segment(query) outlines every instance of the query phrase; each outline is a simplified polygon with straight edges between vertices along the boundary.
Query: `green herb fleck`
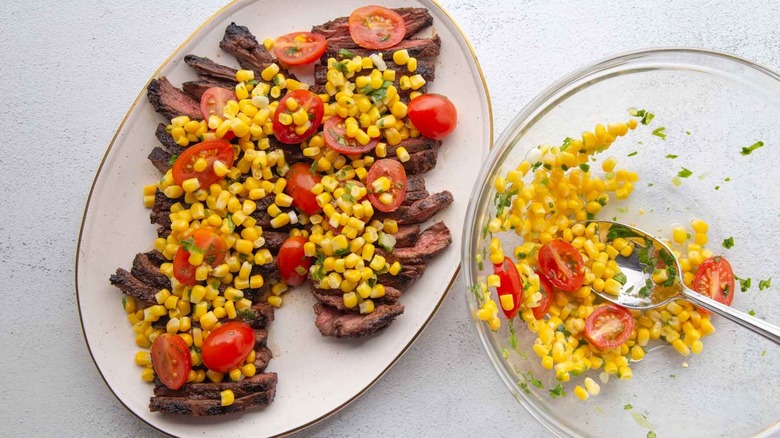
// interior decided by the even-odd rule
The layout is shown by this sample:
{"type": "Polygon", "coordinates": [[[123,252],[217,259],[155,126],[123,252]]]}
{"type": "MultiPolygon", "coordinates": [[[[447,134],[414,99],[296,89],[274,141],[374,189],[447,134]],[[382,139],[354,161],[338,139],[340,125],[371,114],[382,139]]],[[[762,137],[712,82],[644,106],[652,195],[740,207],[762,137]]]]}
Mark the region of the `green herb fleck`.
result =
{"type": "Polygon", "coordinates": [[[503,213],[505,208],[511,206],[512,202],[512,197],[518,193],[518,189],[513,189],[509,191],[502,193],[496,193],[494,198],[494,202],[496,206],[496,215],[500,217],[503,213]]]}
{"type": "Polygon", "coordinates": [[[338,54],[341,58],[345,58],[350,59],[354,57],[355,55],[354,53],[346,49],[339,49],[338,54]]]}
{"type": "Polygon", "coordinates": [[[624,407],[624,410],[630,410],[634,407],[630,404],[626,404],[624,407]]]}
{"type": "Polygon", "coordinates": [[[622,272],[619,272],[613,276],[613,279],[618,282],[622,285],[625,285],[627,281],[627,279],[626,275],[622,272]]]}
{"type": "Polygon", "coordinates": [[[567,337],[571,335],[572,334],[568,331],[563,323],[561,323],[556,329],[555,331],[557,332],[561,332],[562,333],[567,337]]]}
{"type": "Polygon", "coordinates": [[[772,278],[771,277],[765,280],[760,280],[759,283],[759,290],[762,291],[770,287],[772,278]]]}
{"type": "Polygon", "coordinates": [[[172,154],[168,162],[169,168],[173,168],[172,167],[179,156],[178,154],[172,154]]]}
{"type": "Polygon", "coordinates": [[[653,135],[659,137],[663,140],[665,141],[667,136],[665,127],[659,127],[652,132],[653,135]]]}
{"type": "Polygon", "coordinates": [[[677,176],[681,178],[686,178],[690,177],[693,173],[692,171],[684,167],[682,167],[682,170],[678,172],[677,176]]]}
{"type": "Polygon", "coordinates": [[[720,186],[715,186],[714,188],[715,190],[719,190],[720,188],[720,186]]]}
{"type": "Polygon", "coordinates": [[[756,316],[756,312],[753,310],[751,310],[747,313],[751,316],[756,316]]]}
{"type": "Polygon", "coordinates": [[[509,357],[509,352],[506,348],[502,348],[502,356],[504,359],[508,359],[509,357]]]}
{"type": "Polygon", "coordinates": [[[677,177],[673,177],[672,180],[672,184],[676,187],[680,186],[682,183],[682,181],[677,177]]]}
{"type": "Polygon", "coordinates": [[[636,151],[634,151],[626,155],[629,157],[631,157],[637,155],[638,152],[636,151]]]}
{"type": "Polygon", "coordinates": [[[729,249],[733,247],[734,245],[734,241],[733,237],[726,238],[728,239],[723,240],[722,245],[724,248],[729,249]]]}
{"type": "Polygon", "coordinates": [[[657,438],[655,432],[651,430],[647,434],[647,438],[657,438]]]}
{"type": "Polygon", "coordinates": [[[509,320],[509,342],[513,349],[517,349],[519,344],[516,334],[513,322],[513,320],[509,320]]]}
{"type": "Polygon", "coordinates": [[[590,167],[588,164],[584,163],[583,163],[579,165],[579,168],[584,172],[589,172],[590,167]]]}
{"type": "Polygon", "coordinates": [[[763,141],[759,141],[748,147],[742,147],[740,153],[745,156],[749,155],[755,150],[759,148],[764,146],[764,145],[763,141]]]}
{"type": "Polygon", "coordinates": [[[196,244],[193,238],[189,238],[184,240],[180,241],[180,246],[186,251],[191,253],[195,252],[196,253],[204,254],[206,252],[196,244]]]}
{"type": "Polygon", "coordinates": [[[647,185],[648,187],[652,187],[655,185],[652,183],[648,183],[647,185]]]}
{"type": "Polygon", "coordinates": [[[678,158],[678,155],[670,154],[669,154],[665,156],[665,158],[670,159],[674,159],[678,158]]]}
{"type": "Polygon", "coordinates": [[[570,145],[571,141],[573,141],[573,139],[569,137],[566,137],[563,142],[561,148],[560,146],[560,151],[565,151],[570,145]]]}
{"type": "Polygon", "coordinates": [[[550,395],[553,399],[566,396],[566,393],[563,388],[560,382],[554,389],[549,390],[550,395]]]}
{"type": "Polygon", "coordinates": [[[643,109],[638,111],[636,108],[629,108],[628,112],[632,116],[641,118],[640,122],[644,125],[648,125],[654,118],[654,114],[647,111],[643,109]]]}
{"type": "Polygon", "coordinates": [[[735,276],[735,280],[736,278],[740,284],[740,288],[742,292],[746,292],[751,286],[752,280],[751,278],[745,278],[745,279],[735,276]]]}
{"type": "Polygon", "coordinates": [[[766,356],[767,351],[765,350],[764,351],[763,350],[761,354],[762,358],[764,356],[766,356]]]}

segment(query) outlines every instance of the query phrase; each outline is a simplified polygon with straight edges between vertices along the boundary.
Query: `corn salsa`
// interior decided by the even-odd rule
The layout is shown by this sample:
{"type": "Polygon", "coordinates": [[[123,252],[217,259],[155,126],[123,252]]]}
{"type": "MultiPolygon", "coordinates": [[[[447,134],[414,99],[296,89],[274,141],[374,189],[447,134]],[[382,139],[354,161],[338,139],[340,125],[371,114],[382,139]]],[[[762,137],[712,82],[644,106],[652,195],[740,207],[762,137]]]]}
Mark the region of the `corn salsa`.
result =
{"type": "MultiPolygon", "coordinates": [[[[632,378],[634,363],[642,360],[651,345],[663,342],[670,345],[682,356],[702,353],[704,337],[716,332],[708,314],[681,299],[648,311],[631,311],[606,302],[592,290],[617,295],[626,280],[615,259],[628,256],[642,249],[629,239],[619,237],[606,242],[600,238],[596,224],[582,222],[595,218],[608,203],[630,198],[640,175],[627,168],[621,168],[615,156],[598,161],[599,154],[607,151],[612,143],[638,127],[638,121],[632,118],[626,122],[596,125],[594,130],[585,132],[577,139],[567,138],[558,146],[543,145],[531,150],[519,165],[493,181],[495,192],[495,213],[483,231],[483,237],[489,238],[489,248],[475,256],[480,271],[487,262],[494,265],[494,273],[484,276],[472,289],[480,305],[475,317],[486,322],[494,332],[499,329],[505,316],[509,317],[511,345],[517,346],[512,314],[536,336],[531,347],[543,368],[552,372],[560,383],[568,382],[577,376],[587,374],[571,391],[581,400],[600,394],[600,385],[593,377],[605,384],[613,376],[623,380],[632,378]],[[577,250],[570,257],[581,261],[581,280],[565,291],[561,277],[553,288],[540,264],[546,263],[548,248],[557,246],[577,250]],[[611,312],[605,323],[614,328],[616,318],[622,314],[628,318],[622,326],[626,332],[617,345],[605,347],[594,341],[588,332],[593,318],[611,312]],[[512,268],[504,263],[510,260],[519,275],[521,287],[516,304],[506,287],[512,268]],[[513,233],[521,238],[522,243],[512,248],[503,247],[502,233],[513,233]]],[[[706,247],[708,226],[702,219],[692,219],[689,228],[677,226],[671,230],[668,243],[681,264],[682,272],[678,274],[685,285],[692,287],[697,269],[715,255],[706,247]]],[[[653,271],[652,280],[660,285],[670,279],[665,270],[653,271]]],[[[550,396],[560,395],[563,391],[560,385],[550,396]]],[[[573,274],[576,265],[573,260],[569,266],[573,274]]],[[[649,123],[646,117],[641,117],[642,125],[649,123]]]]}

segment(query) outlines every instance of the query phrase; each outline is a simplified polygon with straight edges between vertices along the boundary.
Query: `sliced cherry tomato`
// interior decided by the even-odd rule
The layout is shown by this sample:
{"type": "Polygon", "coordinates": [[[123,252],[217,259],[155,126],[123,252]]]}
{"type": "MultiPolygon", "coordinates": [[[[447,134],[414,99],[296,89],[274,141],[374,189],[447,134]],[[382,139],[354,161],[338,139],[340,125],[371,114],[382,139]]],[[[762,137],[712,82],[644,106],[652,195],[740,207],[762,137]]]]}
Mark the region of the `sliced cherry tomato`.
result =
{"type": "Polygon", "coordinates": [[[405,170],[402,164],[396,160],[388,159],[381,159],[374,162],[370,168],[367,177],[368,197],[373,206],[378,210],[384,212],[394,211],[402,203],[406,193],[407,179],[405,170]],[[383,181],[377,182],[382,177],[389,179],[390,187],[386,192],[379,187],[383,181]],[[384,193],[390,193],[389,197],[384,193]]]}
{"type": "Polygon", "coordinates": [[[346,136],[346,130],[343,118],[333,115],[324,124],[323,132],[327,146],[339,153],[347,155],[352,155],[361,154],[370,151],[375,148],[378,143],[376,138],[370,140],[368,144],[362,145],[355,139],[346,136]]]}
{"type": "Polygon", "coordinates": [[[313,186],[321,181],[321,177],[317,172],[312,172],[310,167],[304,163],[297,163],[293,165],[285,176],[287,183],[284,192],[293,198],[293,205],[309,216],[322,211],[317,202],[316,197],[311,190],[313,186]]]}
{"type": "Polygon", "coordinates": [[[238,100],[234,92],[228,89],[217,87],[212,87],[205,91],[201,98],[200,105],[204,120],[208,121],[210,115],[216,115],[222,118],[223,116],[223,109],[229,100],[238,101],[238,100]]]}
{"type": "Polygon", "coordinates": [[[286,239],[283,243],[279,251],[277,258],[277,263],[282,280],[286,283],[293,286],[302,284],[305,280],[308,273],[308,270],[311,265],[311,258],[305,256],[304,245],[308,240],[304,237],[298,236],[294,236],[286,239]]]}
{"type": "Polygon", "coordinates": [[[156,337],[151,347],[151,356],[153,368],[156,376],[166,387],[175,390],[183,386],[192,367],[190,351],[185,341],[179,335],[167,333],[163,333],[156,337]]]}
{"type": "Polygon", "coordinates": [[[552,285],[567,292],[573,292],[582,286],[585,272],[584,267],[584,263],[581,254],[569,243],[561,239],[556,239],[541,247],[538,254],[538,258],[540,273],[546,277],[552,285]]]}
{"type": "Polygon", "coordinates": [[[309,64],[316,61],[322,56],[326,49],[327,43],[325,37],[320,34],[308,32],[295,32],[278,37],[275,41],[273,51],[280,62],[286,65],[295,66],[309,64]]]}
{"type": "Polygon", "coordinates": [[[315,94],[307,90],[298,90],[290,91],[280,100],[275,112],[273,120],[273,126],[274,134],[280,142],[288,144],[295,144],[300,143],[315,133],[321,124],[324,113],[324,106],[322,100],[315,94]],[[291,116],[301,109],[307,113],[308,118],[304,123],[309,123],[309,128],[300,134],[295,131],[298,126],[294,121],[287,125],[280,122],[280,115],[285,114],[291,116]],[[297,103],[297,110],[291,111],[287,106],[287,100],[294,99],[297,103]]]}
{"type": "Polygon", "coordinates": [[[235,322],[228,322],[213,330],[210,333],[203,342],[201,350],[202,358],[203,362],[210,370],[221,373],[227,373],[242,363],[253,350],[255,343],[255,334],[252,328],[246,323],[233,321],[235,322]]]}
{"type": "Polygon", "coordinates": [[[506,256],[504,260],[501,264],[494,264],[494,274],[498,275],[501,281],[500,285],[497,289],[499,299],[499,303],[507,319],[512,319],[518,314],[523,298],[523,285],[518,271],[512,260],[506,256]]]}
{"type": "MultiPolygon", "coordinates": [[[[720,256],[715,256],[704,261],[697,269],[693,282],[693,289],[701,294],[706,296],[719,302],[730,306],[733,301],[735,289],[735,283],[733,271],[728,261],[724,258],[720,256]]],[[[709,314],[710,312],[704,309],[699,308],[699,313],[709,314]]]]}
{"type": "Polygon", "coordinates": [[[223,239],[211,229],[207,228],[199,228],[193,232],[190,236],[182,241],[173,261],[173,269],[174,277],[181,283],[187,285],[193,285],[197,283],[196,276],[196,270],[198,266],[192,265],[189,260],[192,251],[203,252],[203,263],[214,267],[224,262],[227,254],[227,246],[223,239]]]}
{"type": "Polygon", "coordinates": [[[349,26],[350,34],[354,42],[360,46],[369,49],[379,50],[391,47],[399,43],[406,36],[406,27],[403,18],[393,10],[379,6],[366,6],[354,10],[349,17],[349,26]]]}
{"type": "Polygon", "coordinates": [[[191,178],[197,178],[202,188],[206,189],[212,184],[217,182],[223,178],[215,173],[213,169],[213,163],[218,160],[224,162],[229,169],[233,164],[234,151],[229,142],[225,140],[212,140],[210,141],[205,141],[187,148],[176,160],[172,168],[172,174],[174,181],[177,185],[182,185],[183,182],[191,178]],[[199,172],[193,168],[199,158],[204,158],[207,163],[206,169],[199,172]]]}
{"type": "Polygon", "coordinates": [[[635,323],[632,314],[626,309],[614,304],[606,304],[595,309],[586,320],[585,335],[589,342],[601,350],[614,348],[620,346],[628,340],[634,328],[635,323]]]}
{"type": "Polygon", "coordinates": [[[457,111],[454,105],[449,99],[444,96],[436,94],[423,94],[410,101],[407,111],[410,120],[416,129],[424,136],[433,139],[442,139],[451,133],[455,128],[457,124],[457,111]]]}
{"type": "Polygon", "coordinates": [[[553,293],[553,286],[545,276],[537,272],[539,277],[540,287],[539,293],[543,294],[538,306],[532,309],[535,319],[540,320],[546,315],[551,305],[553,293]]]}

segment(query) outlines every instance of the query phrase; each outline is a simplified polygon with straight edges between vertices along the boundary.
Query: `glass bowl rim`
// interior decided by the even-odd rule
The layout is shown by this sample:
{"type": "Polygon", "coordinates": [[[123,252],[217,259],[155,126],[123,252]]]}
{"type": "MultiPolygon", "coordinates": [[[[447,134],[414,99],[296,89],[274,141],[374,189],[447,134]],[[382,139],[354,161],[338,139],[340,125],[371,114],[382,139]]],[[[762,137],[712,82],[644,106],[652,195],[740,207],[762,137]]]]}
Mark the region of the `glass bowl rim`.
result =
{"type": "MultiPolygon", "coordinates": [[[[556,96],[564,94],[568,88],[576,89],[588,77],[632,61],[648,57],[662,57],[666,55],[699,56],[705,58],[712,58],[745,67],[780,83],[780,74],[771,69],[749,60],[726,52],[689,47],[657,47],[633,50],[612,55],[580,68],[566,75],[546,88],[524,106],[503,130],[498,138],[494,143],[488,156],[483,162],[469,201],[464,225],[461,252],[464,285],[467,290],[477,281],[472,264],[472,249],[476,244],[476,239],[479,233],[474,231],[474,227],[478,219],[477,210],[484,196],[490,189],[486,182],[487,178],[494,170],[500,157],[513,137],[513,133],[534,119],[536,115],[554,106],[556,96]]],[[[499,353],[499,349],[491,340],[484,325],[473,319],[472,293],[466,293],[465,297],[467,308],[474,323],[474,327],[491,364],[512,395],[537,422],[555,435],[561,437],[577,437],[578,433],[537,407],[527,396],[518,391],[514,377],[499,353]]],[[[756,437],[770,436],[780,431],[780,418],[774,423],[757,432],[756,437]]]]}

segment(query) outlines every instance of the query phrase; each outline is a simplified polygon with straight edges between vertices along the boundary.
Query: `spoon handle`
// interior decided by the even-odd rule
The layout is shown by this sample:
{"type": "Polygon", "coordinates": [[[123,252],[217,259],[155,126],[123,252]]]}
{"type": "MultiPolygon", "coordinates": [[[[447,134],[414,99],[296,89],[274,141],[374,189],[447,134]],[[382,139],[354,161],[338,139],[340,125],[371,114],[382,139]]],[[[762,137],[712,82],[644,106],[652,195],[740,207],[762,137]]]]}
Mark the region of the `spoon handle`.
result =
{"type": "Polygon", "coordinates": [[[780,344],[780,327],[760,319],[751,316],[745,313],[704,296],[690,289],[684,287],[682,292],[686,299],[696,305],[704,308],[725,317],[734,322],[772,341],[776,344],[780,344]]]}

